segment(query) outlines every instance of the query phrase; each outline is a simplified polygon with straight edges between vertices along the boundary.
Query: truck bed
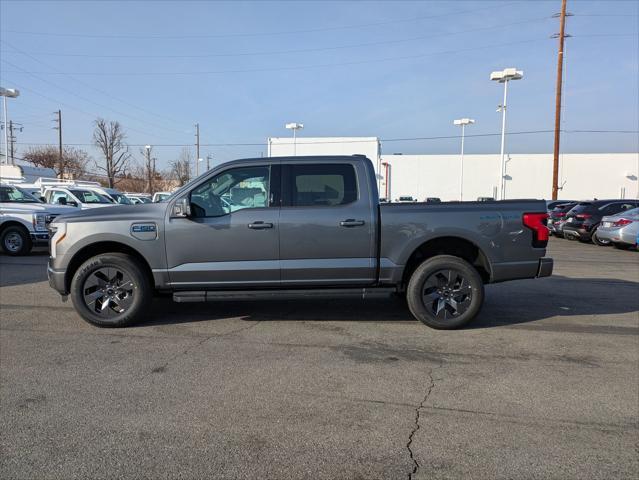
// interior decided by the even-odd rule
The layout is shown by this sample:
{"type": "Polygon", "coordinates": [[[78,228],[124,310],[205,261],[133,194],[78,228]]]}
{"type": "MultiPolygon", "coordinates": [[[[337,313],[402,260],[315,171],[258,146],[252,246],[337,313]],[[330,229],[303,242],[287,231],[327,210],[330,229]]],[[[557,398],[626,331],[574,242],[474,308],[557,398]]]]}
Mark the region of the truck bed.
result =
{"type": "Polygon", "coordinates": [[[523,214],[529,212],[545,212],[545,201],[529,199],[486,202],[450,202],[437,204],[427,203],[394,203],[380,205],[380,252],[380,283],[396,283],[413,255],[420,249],[440,249],[444,246],[455,245],[467,255],[473,256],[473,263],[484,268],[487,282],[496,282],[513,279],[536,277],[541,267],[540,260],[545,254],[545,248],[533,246],[533,231],[522,224],[523,214]]]}

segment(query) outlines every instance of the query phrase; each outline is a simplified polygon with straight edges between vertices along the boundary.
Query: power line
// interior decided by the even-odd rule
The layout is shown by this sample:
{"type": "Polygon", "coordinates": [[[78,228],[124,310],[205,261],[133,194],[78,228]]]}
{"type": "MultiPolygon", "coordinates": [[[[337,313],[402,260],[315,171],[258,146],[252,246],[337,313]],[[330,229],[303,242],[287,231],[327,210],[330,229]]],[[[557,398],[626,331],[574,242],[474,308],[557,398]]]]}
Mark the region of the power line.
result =
{"type": "Polygon", "coordinates": [[[572,14],[572,16],[579,17],[638,17],[639,15],[639,14],[572,14]]]}
{"type": "MultiPolygon", "coordinates": [[[[59,57],[104,58],[203,58],[226,57],[257,56],[279,55],[295,53],[306,53],[364,47],[386,45],[409,42],[419,40],[471,33],[481,31],[502,29],[508,27],[537,22],[550,19],[553,17],[546,16],[504,24],[504,23],[489,26],[451,32],[437,33],[406,38],[363,43],[325,47],[297,49],[274,51],[247,52],[231,53],[174,54],[85,54],[50,52],[31,52],[30,55],[53,56],[59,57]]],[[[20,52],[26,55],[26,52],[20,52]]],[[[14,47],[11,48],[18,50],[14,47]]]]}
{"type": "Polygon", "coordinates": [[[582,38],[587,37],[635,37],[639,34],[635,32],[636,33],[603,33],[585,34],[569,35],[572,37],[582,38]]]}
{"type": "MultiPolygon", "coordinates": [[[[29,75],[45,83],[53,86],[79,99],[97,106],[101,108],[105,108],[119,115],[130,118],[143,124],[147,124],[153,127],[167,129],[160,126],[132,116],[126,113],[114,109],[103,104],[99,103],[77,94],[68,89],[48,80],[42,78],[35,74],[22,69],[16,65],[1,58],[0,61],[20,70],[24,73],[29,75]]],[[[143,135],[158,138],[162,138],[158,135],[139,130],[132,127],[128,127],[130,131],[135,131],[143,135]]],[[[69,107],[82,112],[95,118],[101,116],[99,115],[85,112],[74,107],[69,107]]],[[[40,94],[40,95],[54,102],[62,104],[62,102],[57,102],[49,97],[40,94]]],[[[37,94],[34,90],[23,87],[26,90],[30,90],[37,94]]]]}
{"type": "MultiPolygon", "coordinates": [[[[380,58],[368,60],[295,66],[275,67],[269,67],[250,69],[240,69],[209,71],[162,72],[124,72],[120,71],[116,72],[33,72],[23,71],[23,73],[32,74],[44,74],[49,75],[66,74],[96,76],[142,76],[195,75],[206,75],[236,73],[246,73],[297,70],[357,65],[402,60],[407,60],[439,55],[447,55],[470,52],[480,50],[545,41],[547,39],[530,39],[525,40],[460,49],[426,53],[413,55],[380,58]]],[[[1,61],[10,64],[5,59],[1,61]]],[[[20,73],[18,72],[6,72],[9,73],[20,73]]]]}
{"type": "MultiPolygon", "coordinates": [[[[445,136],[414,137],[392,138],[380,138],[379,142],[420,141],[440,140],[455,139],[460,139],[462,135],[449,135],[445,136]]],[[[371,140],[354,140],[306,141],[298,138],[297,145],[334,144],[368,143],[371,140]]],[[[588,133],[617,134],[639,134],[639,130],[562,130],[562,133],[588,133]]],[[[199,147],[222,147],[245,146],[264,146],[266,142],[248,142],[230,143],[201,143],[199,147]]],[[[507,135],[547,134],[555,132],[551,129],[549,130],[532,130],[526,131],[506,132],[507,135]]],[[[494,133],[466,134],[465,137],[469,138],[501,136],[501,132],[494,133]]],[[[154,147],[193,147],[193,144],[153,144],[154,147]]],[[[23,141],[22,145],[35,146],[43,146],[56,145],[51,143],[24,143],[23,141]]],[[[83,143],[64,143],[68,146],[93,146],[93,144],[83,143]]],[[[129,147],[143,147],[143,144],[128,144],[129,147]]]]}
{"type": "MultiPolygon", "coordinates": [[[[25,31],[15,30],[4,30],[5,32],[10,33],[26,35],[47,36],[68,37],[91,38],[132,39],[191,39],[245,37],[276,36],[294,34],[313,33],[381,26],[402,23],[415,22],[428,19],[439,18],[449,16],[454,16],[488,10],[493,10],[495,6],[489,6],[475,9],[431,15],[421,16],[409,18],[362,24],[325,27],[308,29],[272,32],[249,32],[218,34],[167,35],[167,33],[146,35],[134,34],[103,34],[60,32],[25,31]]],[[[517,2],[513,2],[500,5],[503,8],[514,4],[517,2]]]]}
{"type": "MultiPolygon", "coordinates": [[[[26,87],[19,83],[13,82],[9,82],[18,86],[22,90],[30,92],[51,102],[57,105],[61,105],[78,112],[93,119],[100,116],[99,114],[93,113],[88,112],[72,105],[52,98],[33,89],[26,87]]],[[[150,134],[146,132],[127,126],[126,129],[131,131],[136,132],[145,136],[150,136],[158,138],[162,138],[154,134],[150,134]]],[[[67,143],[66,145],[86,145],[88,146],[93,144],[71,144],[67,143]]],[[[45,143],[40,145],[50,145],[45,143]]],[[[32,145],[38,145],[37,143],[32,145]]]]}
{"type": "MultiPolygon", "coordinates": [[[[167,120],[167,118],[160,115],[137,106],[114,96],[113,95],[90,84],[74,77],[68,74],[63,74],[78,83],[85,86],[106,96],[123,104],[143,112],[161,119],[167,120]]],[[[57,71],[54,67],[42,61],[5,41],[0,40],[0,43],[3,43],[12,49],[21,54],[49,68],[52,68],[57,71]]],[[[180,133],[186,133],[173,129],[169,130],[180,133]]],[[[173,124],[173,119],[169,120],[173,124]]]]}
{"type": "MultiPolygon", "coordinates": [[[[173,129],[170,129],[161,125],[150,122],[120,111],[106,105],[99,103],[80,95],[69,89],[59,85],[49,80],[43,78],[34,73],[28,71],[6,60],[2,59],[1,61],[6,64],[18,69],[23,73],[27,74],[45,83],[55,87],[79,99],[96,106],[110,110],[117,114],[142,123],[173,132],[184,133],[173,129]]],[[[147,134],[146,132],[142,132],[140,133],[147,134]]]]}

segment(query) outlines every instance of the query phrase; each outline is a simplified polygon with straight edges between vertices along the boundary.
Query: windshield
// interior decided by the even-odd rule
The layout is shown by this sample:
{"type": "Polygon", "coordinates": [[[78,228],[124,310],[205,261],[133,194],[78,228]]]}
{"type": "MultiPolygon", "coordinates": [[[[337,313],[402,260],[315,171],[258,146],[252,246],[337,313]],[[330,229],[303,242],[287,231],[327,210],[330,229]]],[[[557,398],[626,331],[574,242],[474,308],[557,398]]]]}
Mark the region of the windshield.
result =
{"type": "Polygon", "coordinates": [[[41,201],[33,196],[27,192],[23,190],[13,186],[0,186],[0,202],[11,203],[42,203],[41,201]]]}
{"type": "Polygon", "coordinates": [[[580,214],[586,212],[591,212],[595,210],[595,206],[591,203],[587,202],[581,202],[572,208],[569,213],[572,214],[580,214]]]}
{"type": "Polygon", "coordinates": [[[553,210],[553,212],[564,212],[571,209],[572,208],[577,204],[574,203],[570,203],[566,204],[561,204],[556,206],[553,210]]]}
{"type": "Polygon", "coordinates": [[[81,201],[79,202],[90,204],[110,204],[114,203],[107,198],[95,192],[87,190],[71,190],[69,191],[81,201]]]}
{"type": "Polygon", "coordinates": [[[114,199],[117,204],[122,204],[131,205],[132,203],[130,199],[124,195],[120,193],[109,193],[110,197],[114,199]]]}

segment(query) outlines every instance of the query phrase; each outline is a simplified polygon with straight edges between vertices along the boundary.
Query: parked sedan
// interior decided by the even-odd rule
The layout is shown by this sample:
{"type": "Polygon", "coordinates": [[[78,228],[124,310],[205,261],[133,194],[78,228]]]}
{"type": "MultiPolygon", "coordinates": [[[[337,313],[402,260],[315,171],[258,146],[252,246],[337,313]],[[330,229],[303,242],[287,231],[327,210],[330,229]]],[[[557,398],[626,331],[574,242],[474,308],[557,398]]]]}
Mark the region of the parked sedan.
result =
{"type": "MultiPolygon", "coordinates": [[[[564,237],[572,239],[578,239],[585,242],[592,241],[600,245],[597,235],[593,235],[596,231],[601,221],[604,216],[611,216],[634,208],[639,207],[639,200],[594,200],[588,201],[580,202],[568,212],[566,221],[563,227],[564,237]]],[[[600,244],[604,245],[608,242],[602,240],[600,244]]]]}
{"type": "Polygon", "coordinates": [[[577,202],[573,201],[567,201],[569,202],[557,204],[553,209],[548,212],[549,216],[547,222],[548,229],[551,234],[559,237],[563,237],[563,226],[566,220],[566,216],[571,209],[577,205],[577,202]]]}
{"type": "Polygon", "coordinates": [[[612,243],[616,247],[622,248],[629,246],[636,246],[639,233],[639,208],[635,208],[612,216],[603,217],[601,222],[595,234],[596,237],[599,241],[612,243]]]}

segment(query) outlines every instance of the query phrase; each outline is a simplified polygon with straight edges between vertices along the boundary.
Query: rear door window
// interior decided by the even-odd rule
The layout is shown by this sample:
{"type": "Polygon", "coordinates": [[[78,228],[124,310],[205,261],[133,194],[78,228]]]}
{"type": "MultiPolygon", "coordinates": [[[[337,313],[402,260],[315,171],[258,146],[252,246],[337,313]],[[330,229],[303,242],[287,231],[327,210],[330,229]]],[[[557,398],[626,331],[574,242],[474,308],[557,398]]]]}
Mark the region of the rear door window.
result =
{"type": "Polygon", "coordinates": [[[357,184],[354,167],[350,164],[309,164],[287,165],[285,180],[285,188],[284,205],[302,207],[321,206],[334,206],[345,205],[356,201],[358,197],[357,184]]]}

